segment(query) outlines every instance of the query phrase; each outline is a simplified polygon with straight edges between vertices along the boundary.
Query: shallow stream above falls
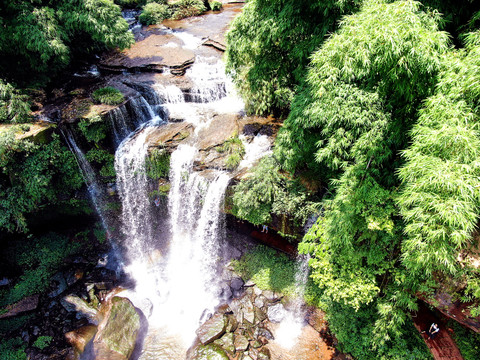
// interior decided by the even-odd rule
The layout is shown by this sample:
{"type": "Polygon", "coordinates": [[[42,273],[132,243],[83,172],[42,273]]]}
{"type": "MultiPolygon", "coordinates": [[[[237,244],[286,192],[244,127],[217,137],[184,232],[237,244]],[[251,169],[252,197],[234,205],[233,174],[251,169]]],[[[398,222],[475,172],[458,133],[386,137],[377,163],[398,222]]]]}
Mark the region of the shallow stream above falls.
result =
{"type": "MultiPolygon", "coordinates": [[[[72,134],[66,131],[65,135],[83,170],[90,194],[114,249],[111,258],[119,273],[126,273],[132,284],[125,289],[115,289],[115,296],[130,299],[140,316],[140,327],[134,330],[137,344],[130,358],[143,360],[222,359],[262,360],[269,359],[301,360],[330,358],[333,351],[318,334],[325,329],[325,322],[312,309],[308,316],[303,302],[257,288],[253,283],[246,283],[228,266],[230,262],[255,246],[251,239],[226,229],[224,207],[225,192],[233,176],[240,177],[263,156],[269,154],[277,124],[272,124],[266,119],[244,117],[242,101],[236,94],[221,62],[223,33],[240,6],[227,7],[223,15],[211,14],[168,25],[173,28],[154,27],[143,31],[136,45],[126,52],[102,59],[99,68],[103,71],[124,71],[110,76],[106,84],[118,85],[128,98],[127,102],[115,108],[107,108],[101,116],[111,125],[111,142],[115,150],[116,183],[112,187],[121,201],[121,214],[114,220],[105,210],[105,199],[111,189],[103,189],[72,134]],[[147,161],[150,152],[158,149],[170,152],[170,163],[168,200],[159,201],[158,189],[166,184],[148,178],[147,161]],[[225,157],[215,148],[238,134],[245,148],[245,157],[235,172],[226,170],[225,157]],[[179,58],[182,66],[176,67],[179,58]],[[152,51],[162,55],[152,56],[152,51]]],[[[95,336],[79,359],[87,360],[103,358],[95,344],[101,342],[95,336]]],[[[303,288],[308,273],[306,261],[298,262],[297,288],[303,288]]]]}

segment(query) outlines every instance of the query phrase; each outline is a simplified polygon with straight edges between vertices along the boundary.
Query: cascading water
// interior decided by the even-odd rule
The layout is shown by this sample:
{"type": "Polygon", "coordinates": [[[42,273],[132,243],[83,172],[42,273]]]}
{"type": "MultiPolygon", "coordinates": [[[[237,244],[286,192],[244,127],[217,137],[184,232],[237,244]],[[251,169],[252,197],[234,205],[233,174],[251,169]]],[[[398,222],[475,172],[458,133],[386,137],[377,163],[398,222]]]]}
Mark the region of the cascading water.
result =
{"type": "MultiPolygon", "coordinates": [[[[170,190],[168,202],[169,228],[155,228],[154,214],[157,210],[149,191],[151,191],[145,168],[145,159],[148,154],[147,138],[160,122],[150,121],[123,141],[116,150],[115,165],[117,173],[117,184],[122,202],[122,217],[123,231],[128,251],[126,255],[129,263],[126,270],[136,282],[135,289],[124,293],[148,318],[149,328],[140,359],[172,360],[183,359],[195,336],[195,331],[208,314],[212,313],[219,300],[220,286],[217,274],[222,263],[224,233],[221,208],[224,196],[230,178],[225,172],[211,172],[205,177],[193,169],[194,160],[198,152],[195,146],[196,137],[192,138],[192,145],[181,145],[171,154],[170,169],[170,190]]],[[[207,123],[210,117],[208,113],[216,106],[211,103],[225,98],[225,86],[217,86],[222,79],[216,71],[215,85],[202,97],[203,104],[186,102],[183,92],[174,86],[154,86],[156,92],[164,102],[161,107],[168,113],[178,110],[181,119],[191,122],[198,128],[207,123]],[[181,108],[174,108],[181,103],[181,108]]],[[[145,95],[139,85],[127,84],[145,95]]],[[[193,82],[200,77],[192,76],[193,82]]]]}
{"type": "Polygon", "coordinates": [[[298,255],[296,260],[295,281],[296,296],[291,302],[285,317],[280,324],[279,328],[275,332],[276,342],[286,349],[290,349],[296,344],[297,340],[301,333],[304,326],[305,311],[303,309],[306,286],[309,274],[309,266],[308,268],[309,255],[298,255]]]}
{"type": "Polygon", "coordinates": [[[61,132],[66,140],[66,142],[76,159],[79,166],[93,204],[105,230],[108,230],[109,227],[107,223],[107,219],[104,211],[105,207],[105,201],[106,195],[104,189],[99,185],[96,174],[91,165],[87,160],[84,153],[78,146],[73,135],[69,129],[61,128],[61,132]]]}

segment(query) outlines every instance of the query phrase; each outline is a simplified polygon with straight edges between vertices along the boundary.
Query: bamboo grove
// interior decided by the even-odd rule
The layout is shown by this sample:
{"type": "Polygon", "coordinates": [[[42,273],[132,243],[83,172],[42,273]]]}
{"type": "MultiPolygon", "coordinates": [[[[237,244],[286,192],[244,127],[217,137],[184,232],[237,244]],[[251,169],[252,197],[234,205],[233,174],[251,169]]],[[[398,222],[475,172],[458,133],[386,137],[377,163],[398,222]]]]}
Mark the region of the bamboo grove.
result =
{"type": "MultiPolygon", "coordinates": [[[[424,359],[427,355],[408,318],[417,308],[417,296],[431,297],[435,292],[449,291],[453,297],[469,303],[471,317],[480,315],[480,279],[475,261],[478,247],[478,216],[480,212],[480,142],[478,124],[480,97],[480,6],[472,1],[419,1],[403,0],[273,1],[253,0],[248,2],[242,15],[236,19],[228,35],[227,67],[238,85],[251,113],[287,115],[276,140],[273,157],[269,161],[284,178],[312,178],[322,184],[321,199],[312,209],[319,217],[300,245],[300,250],[311,254],[311,279],[316,290],[315,302],[326,311],[330,324],[343,350],[360,359],[424,359]]],[[[255,199],[255,186],[246,186],[260,176],[255,173],[253,177],[238,185],[234,197],[237,214],[248,220],[258,220],[259,211],[275,204],[275,196],[255,199]]],[[[289,197],[282,192],[282,202],[289,204],[289,197]]],[[[290,197],[293,204],[298,198],[297,192],[290,197]]],[[[306,207],[302,205],[290,211],[294,213],[306,207]]]]}

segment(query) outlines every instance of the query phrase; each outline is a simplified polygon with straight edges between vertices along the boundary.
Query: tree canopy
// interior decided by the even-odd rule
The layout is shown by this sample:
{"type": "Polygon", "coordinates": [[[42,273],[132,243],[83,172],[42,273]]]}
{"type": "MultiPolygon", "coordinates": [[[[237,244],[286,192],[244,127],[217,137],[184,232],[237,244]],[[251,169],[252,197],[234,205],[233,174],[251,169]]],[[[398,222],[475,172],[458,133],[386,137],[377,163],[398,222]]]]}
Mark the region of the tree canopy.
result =
{"type": "Polygon", "coordinates": [[[1,0],[0,8],[0,77],[20,85],[29,84],[33,81],[45,81],[67,66],[74,57],[95,51],[114,48],[125,48],[133,44],[133,36],[128,30],[128,26],[125,20],[121,17],[120,8],[110,0],[62,0],[58,1],[44,0],[35,0],[13,1],[1,0]]]}
{"type": "MultiPolygon", "coordinates": [[[[480,35],[477,31],[479,7],[470,1],[452,1],[364,0],[359,8],[342,17],[329,36],[318,41],[317,47],[308,57],[309,65],[296,61],[298,76],[292,87],[290,110],[275,142],[274,158],[278,160],[275,170],[287,178],[307,174],[320,180],[325,188],[319,219],[304,238],[299,250],[311,253],[311,277],[320,291],[315,301],[327,312],[330,325],[344,350],[361,359],[384,359],[425,358],[425,349],[418,337],[412,336],[408,313],[417,308],[415,294],[431,294],[448,278],[459,284],[456,296],[466,301],[472,301],[471,315],[480,313],[474,305],[480,303],[480,276],[467,258],[468,251],[478,244],[477,232],[480,182],[478,161],[480,148],[478,136],[480,35]]],[[[248,76],[271,65],[267,55],[263,61],[256,51],[265,45],[253,45],[255,36],[243,46],[235,42],[234,29],[230,34],[229,61],[245,98],[257,106],[261,91],[249,92],[265,83],[260,76],[248,76]],[[250,63],[249,56],[259,56],[250,67],[235,59],[236,51],[247,51],[245,62],[250,63]]],[[[256,174],[237,187],[236,204],[248,210],[247,200],[254,190],[243,188],[262,174],[256,174]]],[[[278,12],[257,28],[283,19],[278,12]]],[[[290,57],[277,62],[289,66],[290,57]]]]}

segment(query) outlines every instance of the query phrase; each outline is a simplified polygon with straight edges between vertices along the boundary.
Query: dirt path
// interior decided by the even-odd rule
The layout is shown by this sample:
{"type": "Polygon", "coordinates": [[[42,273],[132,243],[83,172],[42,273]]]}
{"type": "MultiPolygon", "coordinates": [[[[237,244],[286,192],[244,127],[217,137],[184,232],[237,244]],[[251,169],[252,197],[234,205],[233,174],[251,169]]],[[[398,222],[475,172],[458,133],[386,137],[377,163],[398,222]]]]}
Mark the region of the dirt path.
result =
{"type": "Polygon", "coordinates": [[[464,360],[455,342],[452,337],[453,330],[449,329],[442,320],[435,315],[421,300],[419,303],[419,309],[417,313],[412,315],[412,318],[414,325],[420,333],[431,352],[435,360],[464,360]],[[426,332],[422,332],[427,330],[433,322],[439,325],[440,331],[434,339],[430,339],[426,332]]]}

